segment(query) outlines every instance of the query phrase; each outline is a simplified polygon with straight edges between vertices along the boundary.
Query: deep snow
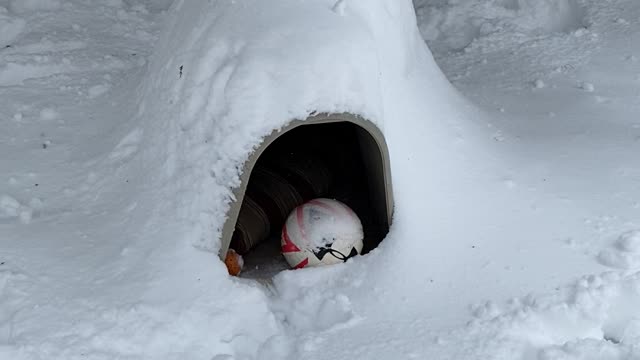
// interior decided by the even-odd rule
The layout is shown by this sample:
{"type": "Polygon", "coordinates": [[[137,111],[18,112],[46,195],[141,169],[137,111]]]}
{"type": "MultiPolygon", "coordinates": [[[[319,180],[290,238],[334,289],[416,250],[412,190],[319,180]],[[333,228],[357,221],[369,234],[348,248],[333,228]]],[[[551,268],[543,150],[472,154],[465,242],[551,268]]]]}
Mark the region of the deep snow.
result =
{"type": "Polygon", "coordinates": [[[326,359],[629,359],[640,358],[640,277],[638,160],[634,156],[640,129],[636,119],[640,104],[640,4],[633,0],[416,1],[417,25],[412,4],[406,0],[221,1],[137,1],[0,1],[0,148],[0,359],[278,359],[295,358],[326,359]],[[216,253],[219,233],[241,163],[265,134],[316,111],[356,112],[376,123],[384,133],[390,149],[396,206],[393,229],[378,250],[345,265],[280,273],[271,284],[229,278],[216,253]],[[435,62],[420,36],[434,49],[435,62]]]}

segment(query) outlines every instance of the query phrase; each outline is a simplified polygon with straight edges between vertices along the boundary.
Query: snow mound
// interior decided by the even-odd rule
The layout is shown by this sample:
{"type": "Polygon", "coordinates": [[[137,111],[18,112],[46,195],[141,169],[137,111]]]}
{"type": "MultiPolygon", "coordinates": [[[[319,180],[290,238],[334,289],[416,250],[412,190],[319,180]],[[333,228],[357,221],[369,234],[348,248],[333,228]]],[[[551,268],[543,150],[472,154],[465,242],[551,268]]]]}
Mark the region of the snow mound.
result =
{"type": "Polygon", "coordinates": [[[612,246],[600,252],[598,256],[598,261],[603,265],[614,268],[625,269],[640,269],[640,231],[636,230],[632,230],[624,233],[618,237],[618,238],[612,246]]]}
{"type": "MultiPolygon", "coordinates": [[[[383,82],[385,75],[376,36],[371,34],[371,11],[362,9],[362,2],[347,2],[334,9],[335,1],[314,1],[302,4],[295,1],[286,1],[276,6],[252,1],[241,8],[238,4],[215,1],[179,1],[174,4],[172,16],[157,50],[144,89],[140,109],[145,135],[140,147],[146,165],[154,163],[160,171],[154,176],[170,194],[180,193],[176,203],[165,207],[168,214],[178,209],[179,219],[188,222],[199,247],[217,251],[217,243],[232,197],[232,189],[239,185],[239,173],[245,160],[264,137],[295,119],[304,119],[316,112],[349,112],[361,115],[384,128],[383,82]]],[[[390,49],[397,53],[394,67],[400,72],[410,71],[415,61],[410,49],[417,46],[421,55],[424,47],[417,31],[390,49]]],[[[374,8],[389,7],[390,11],[403,10],[390,21],[399,21],[400,16],[410,17],[411,30],[415,30],[415,19],[410,1],[401,5],[369,5],[374,8]]],[[[435,71],[437,80],[448,86],[439,71],[435,71]]]]}
{"type": "MultiPolygon", "coordinates": [[[[137,115],[121,141],[117,142],[109,160],[123,161],[118,171],[130,178],[145,178],[145,192],[136,195],[137,212],[148,211],[149,218],[138,232],[158,234],[159,239],[153,239],[154,253],[162,259],[170,259],[171,266],[154,273],[153,277],[173,279],[157,285],[157,292],[188,301],[188,292],[175,291],[175,282],[182,282],[181,274],[208,273],[207,289],[198,290],[243,299],[248,287],[232,284],[217,256],[221,232],[245,160],[262,139],[296,119],[304,120],[313,113],[352,113],[370,120],[385,133],[397,186],[398,219],[410,233],[398,233],[396,251],[387,253],[389,262],[399,264],[387,278],[395,280],[420,254],[433,253],[420,248],[433,242],[415,241],[424,238],[422,218],[411,219],[407,214],[433,214],[438,217],[450,218],[436,199],[427,203],[415,199],[439,197],[451,188],[464,188],[451,176],[465,183],[467,177],[451,175],[493,163],[482,156],[489,138],[478,124],[467,124],[472,108],[461,99],[437,67],[417,29],[414,8],[409,0],[306,1],[290,0],[271,2],[252,0],[242,2],[192,0],[174,2],[140,91],[137,115]],[[202,255],[176,256],[175,246],[205,249],[208,263],[193,262],[202,255]],[[429,166],[434,173],[421,183],[412,182],[416,169],[429,166]],[[452,156],[461,160],[462,164],[440,161],[452,156]],[[456,136],[464,142],[449,141],[456,136]]],[[[274,332],[284,333],[282,324],[305,331],[338,331],[359,321],[351,296],[330,286],[303,294],[283,283],[274,296],[292,300],[271,302],[274,313],[267,314],[244,307],[229,309],[234,315],[242,314],[247,323],[228,330],[229,338],[239,337],[275,317],[274,332]]],[[[289,344],[276,333],[254,338],[247,350],[279,354],[270,358],[285,358],[289,344]]],[[[371,273],[371,280],[380,275],[372,263],[371,271],[362,269],[357,274],[371,273]]],[[[448,226],[438,218],[434,223],[448,226]]],[[[215,321],[226,323],[224,317],[215,321]]]]}
{"type": "Polygon", "coordinates": [[[490,36],[495,33],[512,33],[525,35],[527,39],[532,35],[559,32],[566,32],[583,27],[583,10],[577,0],[482,0],[460,1],[432,0],[415,0],[416,11],[419,19],[421,33],[434,51],[449,51],[462,50],[478,38],[490,36]]]}

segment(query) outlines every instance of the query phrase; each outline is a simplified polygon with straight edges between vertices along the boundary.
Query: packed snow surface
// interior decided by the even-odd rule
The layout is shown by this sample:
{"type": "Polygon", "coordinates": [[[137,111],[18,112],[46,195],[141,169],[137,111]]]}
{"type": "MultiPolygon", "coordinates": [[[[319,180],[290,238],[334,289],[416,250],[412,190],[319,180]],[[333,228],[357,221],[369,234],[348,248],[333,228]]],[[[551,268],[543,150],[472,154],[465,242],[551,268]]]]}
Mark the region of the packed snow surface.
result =
{"type": "Polygon", "coordinates": [[[0,0],[0,245],[0,359],[543,359],[640,359],[640,164],[637,159],[640,134],[640,3],[635,0],[414,0],[235,0],[0,0]],[[369,119],[383,131],[390,151],[396,212],[390,234],[376,251],[337,266],[281,272],[269,283],[229,277],[217,254],[220,232],[245,160],[265,135],[317,112],[351,112],[369,119]]]}

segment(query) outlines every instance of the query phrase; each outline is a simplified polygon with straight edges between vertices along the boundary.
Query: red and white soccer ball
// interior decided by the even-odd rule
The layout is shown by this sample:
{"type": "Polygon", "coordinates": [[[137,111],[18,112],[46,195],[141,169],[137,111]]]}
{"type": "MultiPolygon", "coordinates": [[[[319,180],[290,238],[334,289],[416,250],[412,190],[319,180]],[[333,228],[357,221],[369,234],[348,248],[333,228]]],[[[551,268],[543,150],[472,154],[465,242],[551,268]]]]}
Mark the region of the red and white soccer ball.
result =
{"type": "Polygon", "coordinates": [[[346,205],[335,200],[320,198],[308,202],[294,209],[287,219],[282,231],[281,243],[282,247],[282,252],[286,260],[292,268],[299,268],[334,264],[344,262],[348,259],[361,253],[363,248],[363,228],[360,220],[353,210],[346,205]]]}

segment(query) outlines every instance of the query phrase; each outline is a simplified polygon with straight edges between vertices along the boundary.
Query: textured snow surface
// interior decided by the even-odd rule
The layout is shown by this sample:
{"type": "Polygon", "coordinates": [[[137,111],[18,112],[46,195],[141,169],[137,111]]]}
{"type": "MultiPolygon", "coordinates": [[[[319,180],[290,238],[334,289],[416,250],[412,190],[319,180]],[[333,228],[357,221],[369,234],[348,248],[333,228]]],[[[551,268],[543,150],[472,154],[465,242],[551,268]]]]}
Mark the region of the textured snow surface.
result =
{"type": "Polygon", "coordinates": [[[21,34],[24,29],[26,23],[22,18],[16,17],[11,16],[8,11],[5,7],[0,7],[0,47],[5,47],[13,41],[21,34]]]}
{"type": "Polygon", "coordinates": [[[640,4],[634,0],[453,1],[365,0],[214,0],[0,1],[0,233],[0,359],[527,359],[640,359],[640,164],[637,159],[640,103],[640,4]],[[218,257],[219,235],[243,161],[265,135],[314,112],[352,112],[368,118],[382,129],[390,150],[396,204],[394,224],[388,237],[376,251],[338,266],[280,272],[270,284],[228,277],[218,257]]]}
{"type": "Polygon", "coordinates": [[[416,11],[420,19],[419,27],[425,39],[430,42],[432,49],[439,51],[457,51],[462,50],[478,39],[484,38],[507,33],[524,41],[538,35],[546,35],[562,32],[568,32],[582,28],[587,25],[582,5],[580,0],[415,0],[416,11]]]}

